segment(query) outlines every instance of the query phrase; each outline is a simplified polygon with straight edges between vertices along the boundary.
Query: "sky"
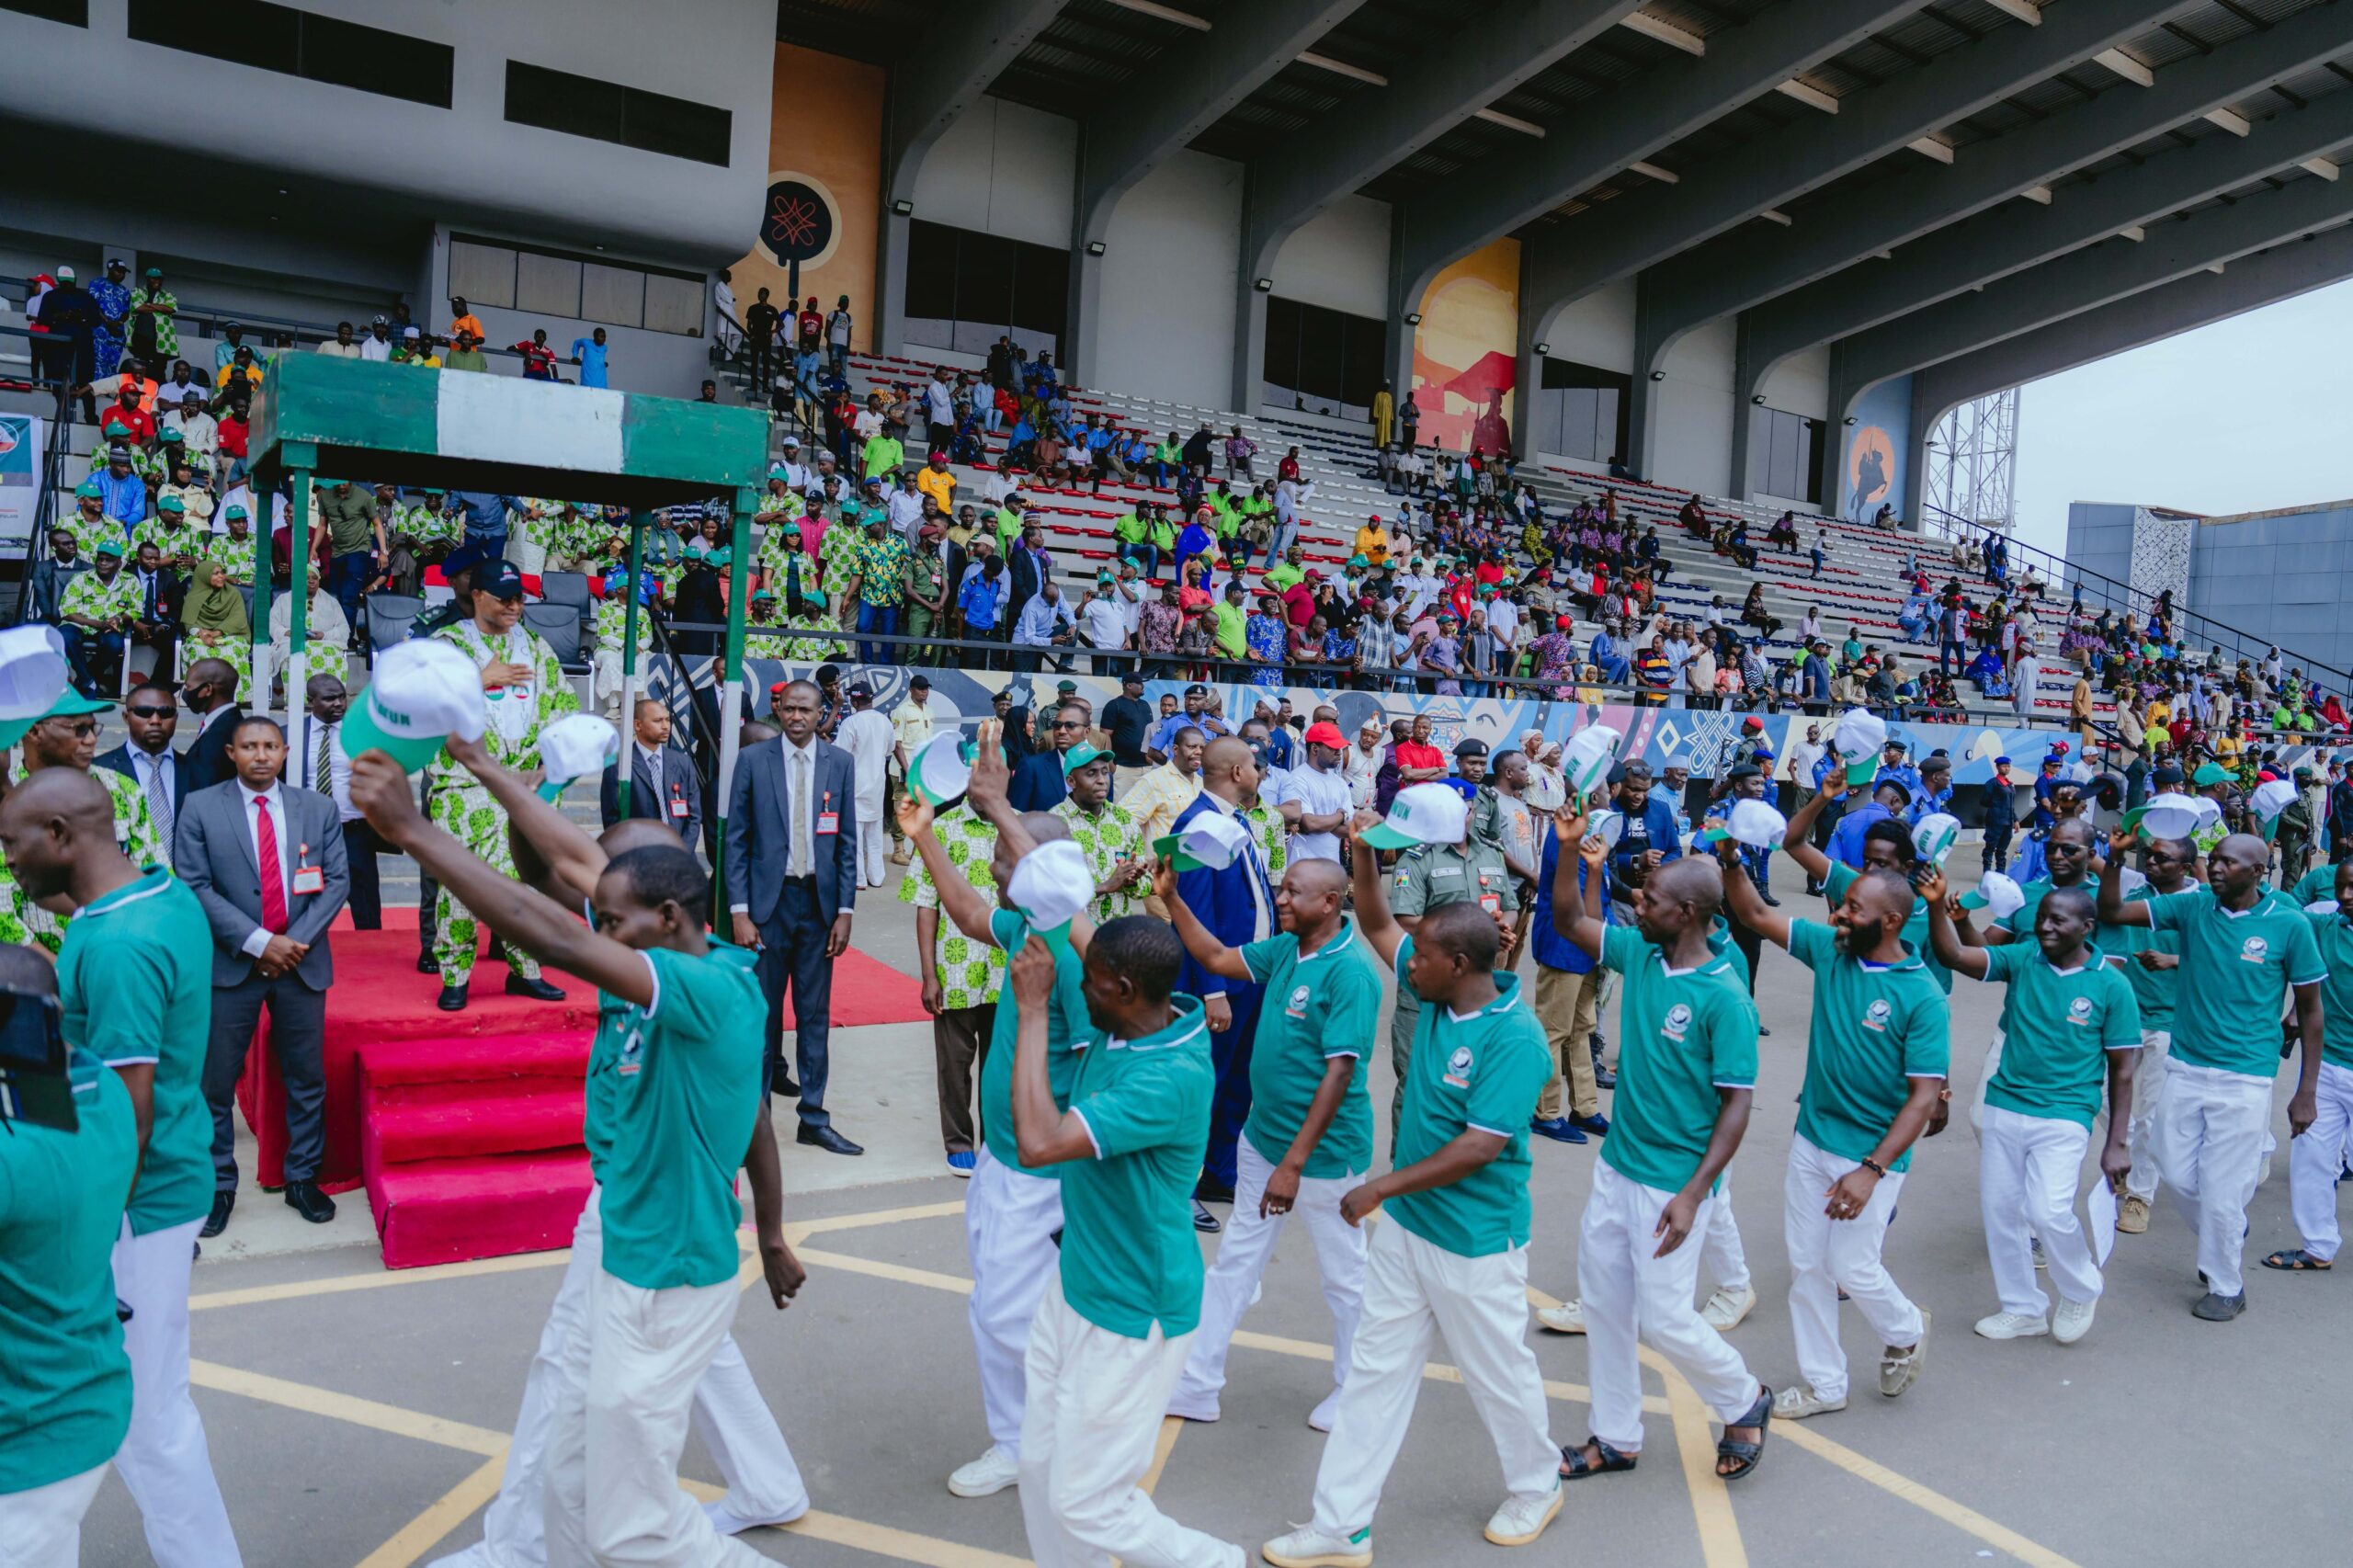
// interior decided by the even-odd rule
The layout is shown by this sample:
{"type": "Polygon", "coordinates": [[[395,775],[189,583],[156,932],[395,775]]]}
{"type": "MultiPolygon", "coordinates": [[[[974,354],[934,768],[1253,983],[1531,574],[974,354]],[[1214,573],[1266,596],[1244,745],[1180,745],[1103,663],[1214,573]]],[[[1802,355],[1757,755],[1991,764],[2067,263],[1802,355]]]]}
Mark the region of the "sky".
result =
{"type": "Polygon", "coordinates": [[[2353,445],[2345,421],[2353,398],[2353,281],[2341,283],[2029,384],[2021,392],[2016,503],[2019,538],[2054,552],[2063,552],[2068,506],[2076,500],[2159,505],[2213,516],[2353,498],[2353,445]]]}

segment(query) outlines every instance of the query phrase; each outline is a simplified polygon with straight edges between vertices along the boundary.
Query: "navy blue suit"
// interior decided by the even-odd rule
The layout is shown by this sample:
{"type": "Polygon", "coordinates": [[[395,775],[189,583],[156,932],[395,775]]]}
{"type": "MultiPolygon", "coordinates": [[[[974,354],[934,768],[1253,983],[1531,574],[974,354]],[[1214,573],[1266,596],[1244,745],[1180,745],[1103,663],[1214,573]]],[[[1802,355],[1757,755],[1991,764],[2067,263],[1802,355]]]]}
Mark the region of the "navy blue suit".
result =
{"type": "MultiPolygon", "coordinates": [[[[1216,1084],[1204,1170],[1210,1179],[1231,1189],[1236,1177],[1236,1144],[1251,1106],[1250,1062],[1264,987],[1211,974],[1188,953],[1180,967],[1176,988],[1205,997],[1222,992],[1233,1014],[1230,1028],[1211,1037],[1216,1084]]],[[[1254,840],[1242,858],[1223,870],[1194,869],[1178,874],[1178,894],[1203,926],[1229,948],[1239,948],[1256,938],[1256,906],[1250,887],[1256,881],[1268,915],[1267,937],[1277,933],[1273,888],[1254,840]]],[[[1178,832],[1201,814],[1221,811],[1223,803],[1205,791],[1175,816],[1171,830],[1178,832]]]]}
{"type": "Polygon", "coordinates": [[[1048,812],[1066,798],[1069,792],[1063,769],[1064,756],[1051,747],[1024,756],[1018,760],[1007,790],[1007,803],[1017,812],[1048,812]]]}

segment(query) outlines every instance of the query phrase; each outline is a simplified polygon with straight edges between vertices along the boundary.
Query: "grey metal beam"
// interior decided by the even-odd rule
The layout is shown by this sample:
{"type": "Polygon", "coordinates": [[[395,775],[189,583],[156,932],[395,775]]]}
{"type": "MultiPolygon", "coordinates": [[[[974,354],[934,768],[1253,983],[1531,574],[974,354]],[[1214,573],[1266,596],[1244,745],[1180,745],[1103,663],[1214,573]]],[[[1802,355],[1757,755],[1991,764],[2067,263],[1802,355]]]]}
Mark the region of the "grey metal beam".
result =
{"type": "MultiPolygon", "coordinates": [[[[1924,442],[1946,412],[1970,400],[2054,374],[2353,278],[2353,228],[2340,227],[2241,258],[2220,275],[2200,271],[2075,315],[2039,332],[2015,336],[1919,371],[1914,381],[1912,435],[1915,493],[1906,498],[1905,516],[1918,515],[1917,476],[1924,472],[1924,442]]],[[[1844,409],[1833,403],[1834,417],[1852,409],[1850,401],[1844,409]]]]}
{"type": "Polygon", "coordinates": [[[1065,352],[1070,373],[1084,385],[1097,380],[1099,315],[1104,259],[1089,248],[1106,243],[1113,213],[1122,197],[1159,165],[1214,123],[1359,6],[1364,0],[1254,0],[1254,4],[1229,9],[1211,30],[1183,38],[1154,61],[1150,91],[1125,96],[1081,123],[1077,163],[1065,352]]]}
{"type": "Polygon", "coordinates": [[[2042,327],[2147,289],[2353,219],[2353,183],[2307,176],[2232,204],[2213,206],[2152,228],[2142,244],[2120,237],[2084,249],[1838,341],[1832,349],[1834,408],[1882,381],[2042,327]]]}
{"type": "MultiPolygon", "coordinates": [[[[2233,181],[2209,187],[2172,153],[2147,166],[2071,187],[2050,208],[2005,207],[1965,230],[1949,227],[2058,176],[2261,91],[2313,63],[2353,50],[2353,8],[2335,6],[2302,13],[2276,27],[2165,67],[2149,90],[2120,86],[2040,124],[1970,146],[1951,168],[1923,162],[1897,179],[1810,210],[1800,226],[1724,237],[1654,267],[1655,333],[1667,343],[1701,323],[1760,305],[1749,325],[1756,357],[1738,392],[1753,392],[1781,358],[1934,301],[1924,269],[1951,282],[1943,292],[1972,286],[2138,221],[2188,204],[2233,181]],[[1935,233],[1934,252],[1920,264],[1906,255],[1893,267],[1871,265],[1836,270],[1935,233]],[[2079,234],[2037,254],[2028,234],[2079,234]]],[[[2214,137],[2191,154],[2218,171],[2235,166],[2249,179],[2343,141],[2321,128],[2347,112],[2335,94],[2306,113],[2279,117],[2248,138],[2214,137]],[[2281,135],[2310,140],[2309,149],[2267,161],[2281,135]]]]}
{"type": "Polygon", "coordinates": [[[916,176],[931,147],[1058,14],[1064,0],[971,0],[944,13],[937,28],[905,49],[892,65],[883,130],[881,232],[878,248],[876,319],[879,351],[897,354],[904,348],[904,293],[911,215],[893,210],[899,204],[912,201],[916,176]]]}
{"type": "Polygon", "coordinates": [[[1263,357],[1266,300],[1256,282],[1270,276],[1283,242],[1316,214],[1458,123],[1527,82],[1638,9],[1641,0],[1534,0],[1520,6],[1508,27],[1472,26],[1436,40],[1409,74],[1323,121],[1280,142],[1250,165],[1244,206],[1233,395],[1236,407],[1256,411],[1263,357]]]}

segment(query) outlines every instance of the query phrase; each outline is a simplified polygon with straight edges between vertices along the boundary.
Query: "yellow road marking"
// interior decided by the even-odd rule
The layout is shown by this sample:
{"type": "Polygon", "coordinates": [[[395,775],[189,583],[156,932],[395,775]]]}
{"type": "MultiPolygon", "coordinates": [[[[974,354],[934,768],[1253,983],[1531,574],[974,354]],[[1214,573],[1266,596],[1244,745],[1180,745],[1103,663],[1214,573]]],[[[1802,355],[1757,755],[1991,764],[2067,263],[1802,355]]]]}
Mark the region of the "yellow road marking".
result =
{"type": "Polygon", "coordinates": [[[1176,1440],[1186,1423],[1180,1416],[1164,1416],[1163,1424],[1155,1440],[1154,1451],[1150,1467],[1139,1485],[1141,1490],[1149,1496],[1154,1493],[1176,1440]]]}
{"type": "Polygon", "coordinates": [[[489,1458],[503,1455],[509,1442],[508,1435],[332,1391],[201,1360],[190,1360],[189,1369],[193,1384],[489,1458]]]}
{"type": "Polygon", "coordinates": [[[929,1204],[800,1221],[787,1226],[789,1235],[796,1231],[804,1235],[961,1215],[966,1207],[960,1199],[929,1204]]]}
{"type": "Polygon", "coordinates": [[[2033,1568],[2081,1568],[2074,1561],[2045,1548],[1955,1500],[1885,1467],[1800,1423],[1776,1424],[1773,1436],[1801,1448],[2014,1557],[2033,1568]]]}
{"type": "Polygon", "coordinates": [[[1690,1498],[1706,1568],[1748,1568],[1745,1542],[1733,1511],[1728,1486],[1714,1471],[1714,1444],[1708,1412],[1680,1371],[1646,1346],[1639,1348],[1641,1360],[1658,1373],[1667,1390],[1667,1399],[1679,1460],[1690,1498]]]}
{"type": "Polygon", "coordinates": [[[409,1568],[471,1515],[495,1497],[502,1480],[506,1456],[504,1451],[489,1460],[415,1517],[358,1564],[358,1568],[409,1568]]]}
{"type": "Polygon", "coordinates": [[[799,1258],[813,1268],[821,1267],[943,1290],[970,1295],[973,1283],[968,1278],[896,1264],[815,1249],[797,1249],[799,1258]]]}
{"type": "Polygon", "coordinates": [[[568,1248],[554,1251],[508,1256],[398,1271],[384,1270],[268,1286],[212,1291],[190,1296],[190,1311],[275,1301],[313,1296],[435,1282],[454,1278],[561,1267],[569,1261],[570,1252],[568,1248]]]}

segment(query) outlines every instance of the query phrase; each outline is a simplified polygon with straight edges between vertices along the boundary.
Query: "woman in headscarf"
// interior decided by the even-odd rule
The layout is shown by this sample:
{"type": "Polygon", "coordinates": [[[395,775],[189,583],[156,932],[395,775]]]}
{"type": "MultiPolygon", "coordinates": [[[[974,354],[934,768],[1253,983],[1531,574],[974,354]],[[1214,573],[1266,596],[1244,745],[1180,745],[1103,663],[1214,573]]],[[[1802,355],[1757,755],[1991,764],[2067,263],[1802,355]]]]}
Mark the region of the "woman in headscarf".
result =
{"type": "Polygon", "coordinates": [[[238,672],[237,702],[248,701],[251,672],[251,629],[247,608],[226,563],[217,559],[202,559],[195,565],[180,614],[183,631],[178,657],[180,673],[204,658],[219,658],[238,672]]]}

